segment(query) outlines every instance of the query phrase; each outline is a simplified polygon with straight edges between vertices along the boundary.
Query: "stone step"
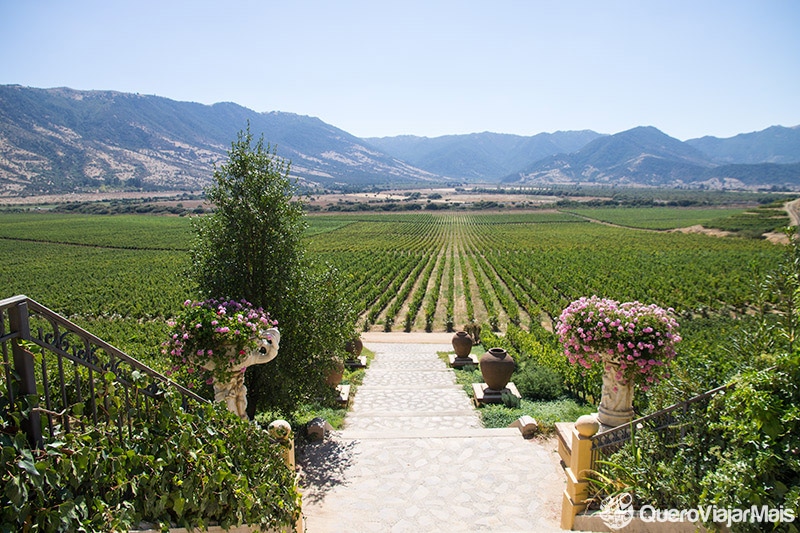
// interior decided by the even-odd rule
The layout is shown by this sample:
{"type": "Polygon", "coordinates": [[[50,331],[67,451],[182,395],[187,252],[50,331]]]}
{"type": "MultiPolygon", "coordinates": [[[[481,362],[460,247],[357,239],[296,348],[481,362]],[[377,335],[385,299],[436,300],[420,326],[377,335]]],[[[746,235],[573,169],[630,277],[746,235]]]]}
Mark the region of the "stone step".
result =
{"type": "Polygon", "coordinates": [[[401,418],[422,419],[432,417],[469,417],[479,419],[477,413],[471,409],[465,409],[446,411],[419,411],[415,412],[395,411],[385,411],[374,409],[365,409],[356,413],[348,413],[345,421],[356,420],[366,417],[390,417],[401,418]]]}
{"type": "Polygon", "coordinates": [[[517,428],[469,428],[453,429],[444,428],[440,429],[403,429],[369,430],[346,429],[335,437],[341,441],[354,440],[382,440],[444,438],[486,439],[501,438],[511,438],[519,442],[522,438],[517,428]]]}
{"type": "Polygon", "coordinates": [[[355,414],[368,410],[403,413],[414,412],[437,412],[457,410],[469,410],[472,404],[467,396],[460,387],[453,386],[445,388],[377,388],[359,387],[350,412],[355,414]]]}
{"type": "Polygon", "coordinates": [[[369,372],[366,373],[365,377],[368,377],[372,375],[385,376],[399,376],[416,375],[422,378],[430,376],[452,375],[452,371],[448,368],[444,367],[423,369],[413,368],[396,369],[375,367],[369,367],[369,372]]]}
{"type": "Polygon", "coordinates": [[[452,372],[447,370],[437,371],[412,372],[384,371],[375,371],[371,370],[365,377],[363,385],[359,388],[380,386],[381,387],[394,387],[401,388],[408,387],[417,388],[447,386],[451,386],[455,385],[455,379],[452,372]]]}
{"type": "Polygon", "coordinates": [[[385,359],[380,359],[376,358],[369,366],[369,370],[394,371],[404,371],[415,372],[431,370],[446,370],[446,366],[441,360],[428,358],[424,360],[385,359]]]}
{"type": "Polygon", "coordinates": [[[424,419],[433,419],[445,417],[453,418],[458,417],[468,419],[480,420],[479,416],[473,411],[465,409],[457,409],[446,411],[417,411],[413,412],[403,411],[391,411],[367,408],[357,412],[352,412],[347,415],[346,420],[346,427],[351,427],[351,422],[367,418],[382,418],[422,420],[424,424],[424,419]]]}
{"type": "Polygon", "coordinates": [[[399,384],[375,382],[370,381],[370,384],[365,383],[358,386],[358,391],[370,390],[383,391],[414,391],[431,389],[446,390],[453,390],[464,391],[463,387],[452,382],[446,382],[426,384],[399,384]]]}
{"type": "Polygon", "coordinates": [[[425,430],[448,431],[467,429],[483,429],[479,418],[474,413],[463,411],[409,414],[405,413],[385,413],[373,411],[369,411],[356,415],[349,415],[344,426],[347,432],[399,430],[407,431],[412,430],[425,430]]]}

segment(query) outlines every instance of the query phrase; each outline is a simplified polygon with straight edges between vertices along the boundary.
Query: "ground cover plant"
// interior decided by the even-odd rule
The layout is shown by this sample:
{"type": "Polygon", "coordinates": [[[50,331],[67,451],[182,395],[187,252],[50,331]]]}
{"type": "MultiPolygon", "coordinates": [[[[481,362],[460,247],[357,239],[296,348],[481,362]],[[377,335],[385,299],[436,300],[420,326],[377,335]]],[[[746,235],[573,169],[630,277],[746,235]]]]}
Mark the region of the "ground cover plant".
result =
{"type": "MultiPolygon", "coordinates": [[[[168,393],[150,409],[148,422],[136,421],[132,432],[118,435],[114,423],[88,426],[46,441],[42,449],[30,450],[26,436],[19,430],[19,422],[26,408],[21,401],[12,406],[6,403],[6,380],[0,380],[0,445],[2,449],[0,474],[3,490],[0,494],[0,531],[125,531],[137,528],[143,522],[161,530],[176,526],[200,528],[216,523],[226,528],[248,523],[268,527],[292,526],[300,512],[300,497],[295,485],[294,474],[284,463],[281,445],[271,442],[265,431],[236,417],[221,404],[198,404],[185,412],[179,396],[168,393]]],[[[113,390],[108,397],[111,404],[117,402],[113,390]]]]}
{"type": "MultiPolygon", "coordinates": [[[[554,431],[555,423],[567,420],[574,420],[584,414],[588,414],[596,411],[596,407],[588,403],[565,394],[560,388],[560,384],[557,380],[555,385],[551,390],[552,394],[544,398],[522,392],[523,398],[515,405],[498,404],[481,406],[478,413],[485,428],[505,428],[522,416],[526,415],[531,416],[539,423],[540,430],[547,434],[554,431]]],[[[454,370],[457,383],[463,386],[465,392],[469,397],[473,397],[472,383],[482,383],[483,379],[480,371],[477,366],[468,366],[454,370]]],[[[515,373],[512,379],[516,385],[520,382],[519,378],[521,374],[515,373]]],[[[534,390],[540,391],[541,381],[536,381],[534,390]]]]}

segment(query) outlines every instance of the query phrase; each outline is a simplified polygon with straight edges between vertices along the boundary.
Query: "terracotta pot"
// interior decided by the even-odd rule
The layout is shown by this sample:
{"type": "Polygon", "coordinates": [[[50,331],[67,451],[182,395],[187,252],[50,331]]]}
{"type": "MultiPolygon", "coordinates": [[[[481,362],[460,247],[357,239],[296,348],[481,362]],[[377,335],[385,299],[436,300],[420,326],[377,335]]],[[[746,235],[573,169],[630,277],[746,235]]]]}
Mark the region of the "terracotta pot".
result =
{"type": "Polygon", "coordinates": [[[465,358],[469,357],[473,345],[471,337],[464,331],[458,331],[452,338],[452,344],[457,357],[461,358],[465,358]]]}
{"type": "Polygon", "coordinates": [[[512,375],[516,368],[516,365],[512,357],[502,348],[490,348],[480,359],[479,366],[484,380],[489,389],[497,391],[503,390],[510,380],[512,375]]]}
{"type": "Polygon", "coordinates": [[[363,344],[360,338],[356,338],[346,343],[345,348],[346,351],[351,354],[353,360],[354,359],[359,357],[361,353],[363,348],[363,344]]]}
{"type": "Polygon", "coordinates": [[[328,373],[326,377],[326,383],[334,388],[342,382],[345,366],[343,362],[337,360],[334,366],[328,373]]]}

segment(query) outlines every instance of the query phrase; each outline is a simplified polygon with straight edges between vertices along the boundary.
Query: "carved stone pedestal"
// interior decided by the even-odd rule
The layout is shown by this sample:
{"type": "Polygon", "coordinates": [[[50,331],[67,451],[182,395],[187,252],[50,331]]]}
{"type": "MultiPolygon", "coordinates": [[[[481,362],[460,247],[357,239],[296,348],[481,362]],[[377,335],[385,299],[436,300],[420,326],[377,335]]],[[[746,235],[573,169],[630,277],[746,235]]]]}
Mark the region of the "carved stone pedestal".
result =
{"type": "Polygon", "coordinates": [[[629,423],[633,418],[634,413],[633,406],[633,381],[625,381],[618,379],[619,365],[612,362],[606,362],[604,371],[601,401],[598,410],[598,420],[604,428],[615,427],[629,423]]]}

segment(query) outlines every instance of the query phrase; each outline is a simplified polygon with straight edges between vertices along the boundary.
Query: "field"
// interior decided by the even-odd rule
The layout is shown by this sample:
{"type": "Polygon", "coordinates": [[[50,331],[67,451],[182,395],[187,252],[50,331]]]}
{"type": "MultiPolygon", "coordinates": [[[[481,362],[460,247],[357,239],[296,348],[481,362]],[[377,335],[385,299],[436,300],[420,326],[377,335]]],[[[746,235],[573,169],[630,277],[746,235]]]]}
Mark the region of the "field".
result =
{"type": "Polygon", "coordinates": [[[675,308],[681,314],[745,312],[751,297],[751,280],[764,276],[777,258],[778,247],[762,241],[711,238],[701,235],[634,230],[591,223],[576,214],[552,212],[508,215],[494,214],[441,214],[336,216],[335,221],[349,220],[350,224],[332,225],[328,216],[312,217],[312,225],[329,225],[329,231],[310,236],[310,250],[318,257],[335,265],[348,276],[348,288],[358,302],[364,329],[439,331],[475,320],[502,329],[505,324],[550,323],[570,301],[582,295],[596,294],[621,300],[638,300],[675,308]]]}
{"type": "Polygon", "coordinates": [[[707,224],[724,217],[738,216],[745,212],[745,209],[716,208],[670,209],[657,209],[650,208],[630,208],[620,209],[598,208],[584,208],[570,209],[569,212],[591,219],[622,226],[637,228],[660,230],[665,230],[707,224]]]}
{"type": "MultiPolygon", "coordinates": [[[[684,318],[746,314],[753,297],[754,280],[762,279],[775,265],[782,248],[762,240],[726,238],[619,227],[589,222],[586,217],[652,228],[654,220],[664,227],[674,227],[719,217],[727,212],[716,209],[611,209],[613,218],[596,209],[577,212],[543,211],[511,214],[456,212],[445,213],[309,215],[308,254],[338,268],[360,314],[359,328],[377,331],[444,331],[462,328],[469,323],[488,324],[502,332],[512,323],[527,329],[539,323],[548,329],[568,302],[581,296],[595,294],[620,300],[638,300],[674,308],[684,318]]],[[[192,232],[189,218],[138,215],[124,216],[98,216],[43,213],[0,213],[0,278],[3,298],[22,293],[73,319],[124,350],[157,364],[157,347],[166,332],[165,322],[193,292],[185,274],[192,232]]]]}

